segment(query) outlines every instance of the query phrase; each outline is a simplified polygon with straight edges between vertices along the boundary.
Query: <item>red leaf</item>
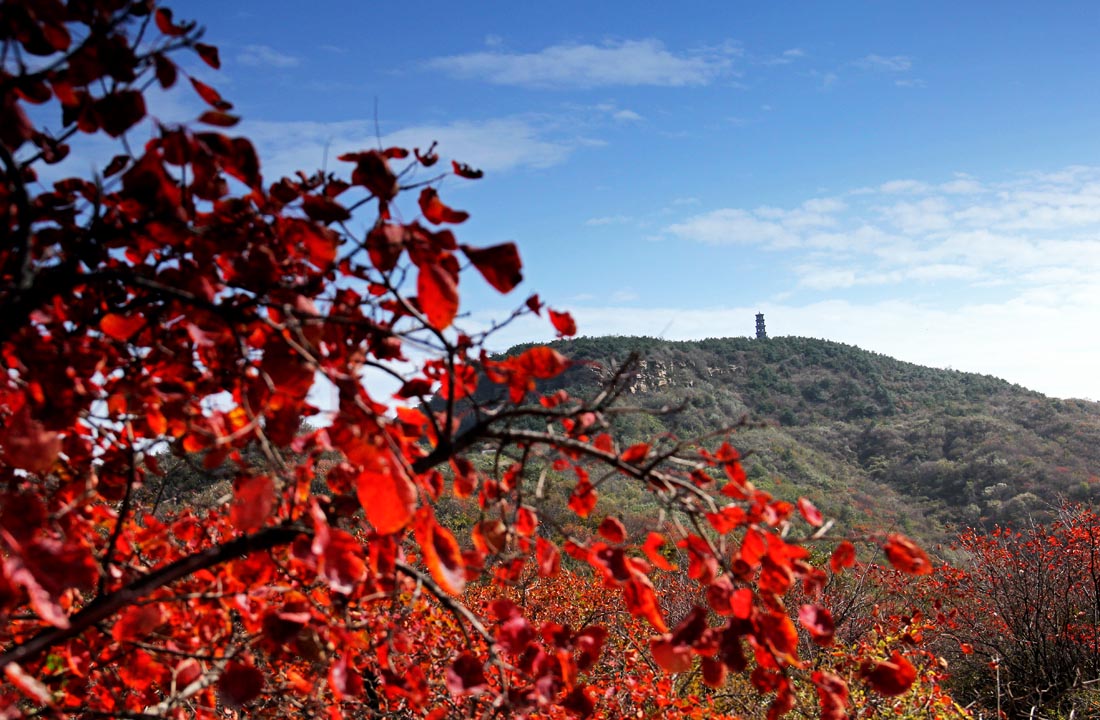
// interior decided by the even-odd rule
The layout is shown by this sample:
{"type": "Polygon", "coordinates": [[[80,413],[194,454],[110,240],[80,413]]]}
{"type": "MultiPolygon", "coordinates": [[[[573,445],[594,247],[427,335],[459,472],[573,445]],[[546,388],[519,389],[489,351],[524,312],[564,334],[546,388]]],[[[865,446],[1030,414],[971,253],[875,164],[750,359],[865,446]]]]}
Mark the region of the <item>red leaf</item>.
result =
{"type": "Polygon", "coordinates": [[[525,537],[529,537],[533,535],[538,525],[538,518],[536,512],[532,509],[526,506],[521,506],[517,511],[516,518],[514,527],[518,535],[525,537]]]}
{"type": "Polygon", "coordinates": [[[655,532],[650,532],[642,548],[644,552],[654,566],[666,571],[672,571],[676,569],[659,551],[662,546],[666,543],[665,537],[659,533],[655,532]]]}
{"type": "Polygon", "coordinates": [[[577,669],[583,672],[587,671],[594,666],[600,655],[608,633],[606,628],[598,626],[589,626],[580,631],[574,639],[574,645],[577,652],[577,669]]]}
{"type": "Polygon", "coordinates": [[[784,665],[797,665],[798,634],[794,624],[788,616],[781,612],[773,612],[764,614],[760,614],[756,621],[760,635],[776,659],[784,665]]]}
{"type": "Polygon", "coordinates": [[[198,119],[199,122],[220,127],[231,127],[237,124],[240,120],[240,117],[216,110],[210,110],[203,113],[198,119]]]}
{"type": "Polygon", "coordinates": [[[463,245],[461,249],[490,285],[502,293],[508,293],[522,281],[521,269],[522,265],[518,252],[514,243],[506,243],[498,245],[479,249],[463,245]]]}
{"type": "Polygon", "coordinates": [[[138,606],[132,606],[123,612],[118,620],[112,628],[112,636],[116,642],[122,642],[142,639],[165,622],[166,618],[158,603],[138,606]]]}
{"type": "Polygon", "coordinates": [[[756,568],[760,563],[766,551],[766,543],[763,536],[754,527],[750,527],[745,533],[742,542],[740,553],[741,560],[748,564],[749,567],[756,568]]]}
{"type": "Polygon", "coordinates": [[[238,481],[234,489],[234,500],[231,509],[231,520],[234,526],[242,533],[247,533],[260,528],[270,516],[274,507],[275,495],[275,489],[273,479],[264,475],[244,478],[238,481]]]}
{"type": "Polygon", "coordinates": [[[172,23],[173,14],[171,10],[163,7],[157,9],[155,15],[155,23],[162,34],[172,37],[184,35],[190,28],[191,24],[183,23],[176,25],[172,23]]]}
{"type": "Polygon", "coordinates": [[[328,268],[335,259],[338,249],[340,238],[335,232],[327,228],[321,227],[302,219],[294,218],[284,218],[279,225],[283,231],[283,240],[287,245],[304,247],[312,264],[317,267],[323,269],[328,268]]]}
{"type": "Polygon", "coordinates": [[[432,394],[433,381],[423,378],[415,378],[404,383],[397,393],[393,394],[395,398],[407,399],[409,398],[427,396],[432,394]]]}
{"type": "Polygon", "coordinates": [[[887,539],[884,550],[891,565],[898,571],[912,575],[923,575],[930,574],[933,570],[932,564],[925,552],[905,536],[898,534],[890,534],[887,539]]]}
{"type": "Polygon", "coordinates": [[[841,678],[831,673],[818,670],[812,673],[811,678],[817,689],[820,704],[822,711],[821,716],[822,720],[846,720],[850,716],[846,713],[849,697],[849,689],[847,683],[841,678]]]}
{"type": "Polygon", "coordinates": [[[384,201],[389,201],[397,194],[399,187],[397,178],[390,168],[386,158],[376,150],[364,152],[343,154],[337,158],[342,161],[356,162],[356,167],[353,171],[351,177],[353,184],[366,187],[374,196],[384,201]]]}
{"type": "Polygon", "coordinates": [[[851,567],[855,564],[856,554],[854,545],[848,541],[842,541],[834,550],[830,559],[830,567],[834,573],[840,573],[843,568],[851,567]]]}
{"type": "Polygon", "coordinates": [[[645,443],[638,443],[626,449],[620,457],[621,461],[628,464],[635,464],[645,459],[649,452],[650,446],[645,443]]]}
{"type": "Polygon", "coordinates": [[[701,666],[704,684],[712,688],[720,688],[725,684],[727,668],[723,662],[711,657],[702,657],[701,666]]]}
{"type": "Polygon", "coordinates": [[[730,611],[733,617],[739,619],[746,620],[751,617],[753,612],[754,596],[753,591],[749,588],[739,588],[732,593],[729,603],[730,611]]]}
{"type": "Polygon", "coordinates": [[[146,325],[145,317],[138,315],[126,317],[113,313],[108,313],[100,319],[100,329],[108,336],[116,340],[124,342],[128,340],[146,325]]]}
{"type": "Polygon", "coordinates": [[[356,480],[357,495],[371,525],[379,533],[385,535],[398,532],[406,526],[413,516],[417,499],[415,486],[400,468],[392,468],[387,472],[368,470],[361,473],[356,480]]]}
{"type": "Polygon", "coordinates": [[[596,689],[578,683],[573,689],[561,702],[562,707],[580,718],[587,718],[592,715],[595,710],[596,689]]]}
{"type": "Polygon", "coordinates": [[[692,664],[692,651],[691,646],[674,642],[668,635],[650,641],[650,648],[654,659],[661,668],[670,673],[678,673],[690,671],[692,664]]]}
{"type": "Polygon", "coordinates": [[[623,543],[626,539],[626,530],[623,524],[616,518],[608,516],[601,523],[598,529],[600,535],[610,542],[617,543],[623,543]]]}
{"type": "Polygon", "coordinates": [[[634,616],[644,618],[660,632],[667,632],[667,626],[662,617],[657,599],[652,584],[645,575],[635,572],[623,587],[624,600],[628,609],[634,616]]]}
{"type": "Polygon", "coordinates": [[[475,548],[482,555],[499,553],[503,550],[507,542],[508,533],[505,524],[499,519],[483,520],[474,526],[470,536],[475,548]]]}
{"type": "Polygon", "coordinates": [[[175,63],[159,52],[154,56],[155,74],[158,82],[163,89],[167,89],[173,86],[177,78],[177,68],[175,63]]]}
{"type": "Polygon", "coordinates": [[[71,43],[71,36],[63,24],[45,23],[41,27],[43,35],[49,46],[55,51],[61,52],[67,50],[71,43]]]}
{"type": "Polygon", "coordinates": [[[456,497],[463,498],[469,497],[478,488],[479,478],[477,472],[470,461],[462,457],[456,457],[452,459],[452,466],[455,470],[454,479],[454,492],[456,497]]]}
{"type": "Polygon", "coordinates": [[[367,249],[372,263],[379,271],[388,272],[394,269],[404,249],[405,226],[387,223],[374,226],[367,236],[367,249]]]}
{"type": "Polygon", "coordinates": [[[518,359],[518,363],[534,377],[540,379],[549,379],[557,376],[569,366],[569,361],[554,349],[544,346],[538,346],[525,351],[518,359]]]}
{"type": "Polygon", "coordinates": [[[234,661],[227,664],[218,682],[218,693],[222,700],[231,707],[240,707],[261,695],[263,689],[264,681],[263,675],[255,666],[234,661]]]}
{"type": "Polygon", "coordinates": [[[424,263],[419,269],[417,287],[419,303],[430,324],[437,329],[444,329],[450,326],[458,312],[459,300],[457,285],[457,263],[451,255],[447,255],[439,262],[424,263]]]}
{"type": "Polygon", "coordinates": [[[11,662],[4,667],[6,678],[26,696],[41,705],[52,706],[54,702],[53,696],[48,687],[36,678],[28,673],[17,663],[11,662]]]}
{"type": "Polygon", "coordinates": [[[577,331],[577,325],[569,312],[558,312],[548,308],[548,313],[552,324],[560,337],[570,337],[575,335],[577,331]]]}
{"type": "Polygon", "coordinates": [[[193,47],[202,60],[209,66],[214,69],[219,69],[221,65],[217,47],[202,43],[195,43],[193,47]]]}
{"type": "Polygon", "coordinates": [[[103,177],[109,177],[118,173],[128,165],[131,158],[127,155],[122,154],[114,156],[103,171],[103,177]]]}
{"type": "Polygon", "coordinates": [[[568,501],[568,507],[572,510],[579,516],[583,518],[588,516],[594,508],[597,503],[597,494],[590,482],[586,480],[579,480],[575,488],[568,501]]]}
{"type": "Polygon", "coordinates": [[[729,505],[714,513],[706,513],[705,517],[714,529],[721,534],[725,534],[746,523],[748,517],[745,511],[742,507],[735,505],[729,505]]]}
{"type": "Polygon", "coordinates": [[[866,665],[862,670],[864,677],[874,690],[882,695],[893,696],[900,695],[908,690],[916,680],[916,668],[896,650],[889,660],[866,665]]]}
{"type": "Polygon", "coordinates": [[[329,528],[327,540],[324,545],[322,554],[323,564],[323,575],[334,592],[350,595],[366,576],[366,564],[362,556],[362,546],[354,536],[343,530],[329,528]]]}
{"type": "Polygon", "coordinates": [[[418,148],[414,148],[414,154],[418,161],[425,167],[432,167],[439,159],[439,155],[431,151],[431,148],[422,155],[418,148]]]}
{"type": "Polygon", "coordinates": [[[823,646],[829,646],[833,643],[835,627],[831,614],[828,609],[815,605],[805,604],[800,607],[799,616],[800,624],[808,631],[816,644],[823,646]]]}
{"type": "Polygon", "coordinates": [[[487,689],[488,683],[482,662],[469,652],[464,652],[446,669],[445,678],[445,684],[452,695],[457,696],[479,693],[487,689]]]}
{"type": "Polygon", "coordinates": [[[560,552],[555,544],[539,536],[536,540],[536,559],[539,577],[549,577],[556,576],[560,570],[560,552]]]}
{"type": "Polygon", "coordinates": [[[821,527],[823,523],[823,517],[819,510],[806,498],[798,498],[797,505],[799,511],[805,520],[811,525],[815,527],[821,527]]]}
{"type": "Polygon", "coordinates": [[[341,205],[328,197],[317,195],[307,195],[302,198],[303,210],[312,220],[326,224],[345,221],[351,218],[351,213],[341,205]]]}
{"type": "Polygon", "coordinates": [[[478,179],[482,178],[484,174],[481,170],[472,168],[468,165],[463,163],[459,163],[456,161],[452,161],[453,173],[459,176],[468,179],[478,179]]]}
{"type": "Polygon", "coordinates": [[[232,104],[224,100],[216,90],[202,82],[194,78],[190,78],[191,83],[198,95],[208,104],[217,110],[224,111],[232,109],[232,104]]]}
{"type": "Polygon", "coordinates": [[[469,217],[469,213],[462,211],[457,211],[442,203],[434,189],[429,187],[423,189],[419,197],[419,204],[424,217],[429,221],[435,224],[449,223],[456,224],[463,222],[469,217]]]}
{"type": "Polygon", "coordinates": [[[415,527],[415,535],[422,552],[423,562],[438,584],[447,592],[453,595],[459,595],[465,587],[466,571],[460,547],[452,534],[448,530],[437,523],[429,508],[421,508],[415,527]]]}
{"type": "Polygon", "coordinates": [[[113,137],[119,137],[146,116],[146,108],[142,92],[135,90],[121,90],[104,96],[94,103],[94,109],[100,125],[107,134],[113,137]]]}
{"type": "Polygon", "coordinates": [[[62,447],[62,441],[58,432],[46,430],[42,423],[32,417],[25,406],[22,411],[8,418],[6,425],[0,432],[0,455],[8,466],[25,470],[32,473],[47,473],[53,468],[62,447]]]}

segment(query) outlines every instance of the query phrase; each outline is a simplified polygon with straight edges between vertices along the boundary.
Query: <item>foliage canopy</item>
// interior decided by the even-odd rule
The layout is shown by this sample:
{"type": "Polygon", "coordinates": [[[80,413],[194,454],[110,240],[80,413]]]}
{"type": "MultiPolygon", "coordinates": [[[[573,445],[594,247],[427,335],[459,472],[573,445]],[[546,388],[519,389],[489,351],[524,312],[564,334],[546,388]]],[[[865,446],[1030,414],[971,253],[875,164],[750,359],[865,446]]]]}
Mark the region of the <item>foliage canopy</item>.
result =
{"type": "MultiPolygon", "coordinates": [[[[563,625],[508,596],[532,576],[552,583],[568,564],[594,578],[651,637],[638,651],[653,672],[684,673],[698,665],[706,686],[721,687],[741,672],[778,718],[796,706],[795,682],[813,686],[822,717],[845,717],[849,681],[803,659],[800,636],[822,647],[833,643],[833,623],[821,589],[855,560],[850,542],[814,558],[810,550],[829,527],[811,502],[782,502],[752,485],[724,431],[694,443],[666,437],[622,446],[605,431],[624,386],[613,376],[590,398],[538,393],[537,382],[558,376],[571,362],[551,347],[534,347],[507,359],[490,359],[483,349],[495,330],[465,327],[459,289],[473,277],[509,294],[523,278],[516,246],[470,247],[449,229],[467,218],[438,194],[445,178],[477,179],[482,173],[457,161],[439,171],[435,147],[359,149],[339,156],[342,169],[265,181],[253,143],[230,133],[237,121],[229,101],[174,59],[186,51],[216,70],[219,51],[201,42],[198,26],[147,0],[11,0],[0,7],[0,156],[5,239],[0,250],[0,503],[0,668],[0,713],[5,717],[213,717],[245,707],[248,716],[503,717],[615,714],[617,676],[596,669],[610,620],[597,612],[563,625]],[[156,454],[166,442],[176,454],[231,468],[232,498],[211,511],[161,513],[141,493],[161,472],[156,454]],[[597,500],[607,483],[629,483],[654,496],[667,522],[637,538],[597,500]],[[81,133],[119,139],[119,153],[97,177],[42,181],[81,133]],[[195,127],[146,122],[145,93],[185,84],[208,105],[195,127]],[[546,522],[543,474],[569,478],[568,512],[600,521],[591,535],[546,522]],[[476,502],[476,522],[459,529],[441,521],[435,507],[447,496],[476,502]],[[310,392],[322,384],[334,394],[327,422],[302,429],[318,413],[310,392]],[[685,565],[690,594],[665,581],[674,551],[685,565]],[[498,391],[472,405],[458,403],[488,384],[498,391]],[[403,220],[407,194],[416,194],[417,219],[403,220]]],[[[917,675],[902,653],[861,663],[850,677],[889,697],[905,692],[917,675]]],[[[639,712],[664,717],[701,713],[699,704],[682,708],[657,685],[633,685],[639,712]]],[[[878,536],[895,566],[916,574],[931,569],[926,555],[905,536],[878,536]]],[[[573,320],[531,296],[511,316],[543,313],[563,337],[575,333],[573,320]]]]}

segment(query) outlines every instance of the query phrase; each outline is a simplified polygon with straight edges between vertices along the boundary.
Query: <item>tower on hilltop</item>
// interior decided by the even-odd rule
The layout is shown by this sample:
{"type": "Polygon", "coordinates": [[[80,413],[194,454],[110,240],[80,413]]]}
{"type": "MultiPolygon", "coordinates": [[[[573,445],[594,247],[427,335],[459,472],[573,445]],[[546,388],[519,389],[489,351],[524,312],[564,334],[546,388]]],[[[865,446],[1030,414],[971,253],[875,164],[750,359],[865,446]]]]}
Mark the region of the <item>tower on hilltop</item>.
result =
{"type": "Polygon", "coordinates": [[[767,334],[765,326],[765,319],[763,313],[758,312],[756,315],[756,339],[767,339],[767,334]]]}

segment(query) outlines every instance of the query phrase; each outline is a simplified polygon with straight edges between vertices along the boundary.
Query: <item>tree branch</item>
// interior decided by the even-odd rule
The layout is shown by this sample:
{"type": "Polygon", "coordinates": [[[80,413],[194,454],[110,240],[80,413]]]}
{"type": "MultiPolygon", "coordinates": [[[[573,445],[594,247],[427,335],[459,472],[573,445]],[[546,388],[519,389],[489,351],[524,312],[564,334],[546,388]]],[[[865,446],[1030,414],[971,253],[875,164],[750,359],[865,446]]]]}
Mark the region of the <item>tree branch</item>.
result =
{"type": "Polygon", "coordinates": [[[54,627],[44,630],[0,655],[0,670],[12,663],[21,663],[35,657],[53,646],[79,636],[90,627],[108,618],[157,589],[198,572],[253,553],[268,550],[290,543],[302,534],[311,535],[309,528],[297,526],[273,526],[245,536],[220,544],[184,558],[149,573],[114,592],[100,597],[69,618],[69,627],[54,627]]]}

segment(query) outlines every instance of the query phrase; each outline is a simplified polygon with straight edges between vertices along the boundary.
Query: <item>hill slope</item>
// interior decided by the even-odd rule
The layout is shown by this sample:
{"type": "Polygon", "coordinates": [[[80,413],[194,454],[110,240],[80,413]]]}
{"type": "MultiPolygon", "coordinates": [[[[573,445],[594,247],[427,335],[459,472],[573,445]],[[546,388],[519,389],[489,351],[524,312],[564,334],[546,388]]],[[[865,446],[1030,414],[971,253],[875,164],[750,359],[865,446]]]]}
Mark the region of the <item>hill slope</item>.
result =
{"type": "Polygon", "coordinates": [[[1063,501],[1100,502],[1100,402],[1054,399],[989,376],[923,367],[834,342],[792,336],[760,340],[737,338],[674,342],[646,338],[606,337],[561,341],[554,346],[577,364],[551,385],[577,394],[590,393],[634,352],[640,356],[624,400],[645,407],[676,406],[682,410],[662,417],[636,416],[623,421],[619,431],[637,438],[667,431],[684,438],[736,422],[743,416],[770,422],[768,428],[743,431],[735,440],[740,448],[754,453],[747,465],[756,482],[790,495],[806,495],[850,528],[858,528],[864,513],[896,522],[898,527],[927,541],[943,540],[951,527],[1020,523],[1049,517],[1063,501]]]}

